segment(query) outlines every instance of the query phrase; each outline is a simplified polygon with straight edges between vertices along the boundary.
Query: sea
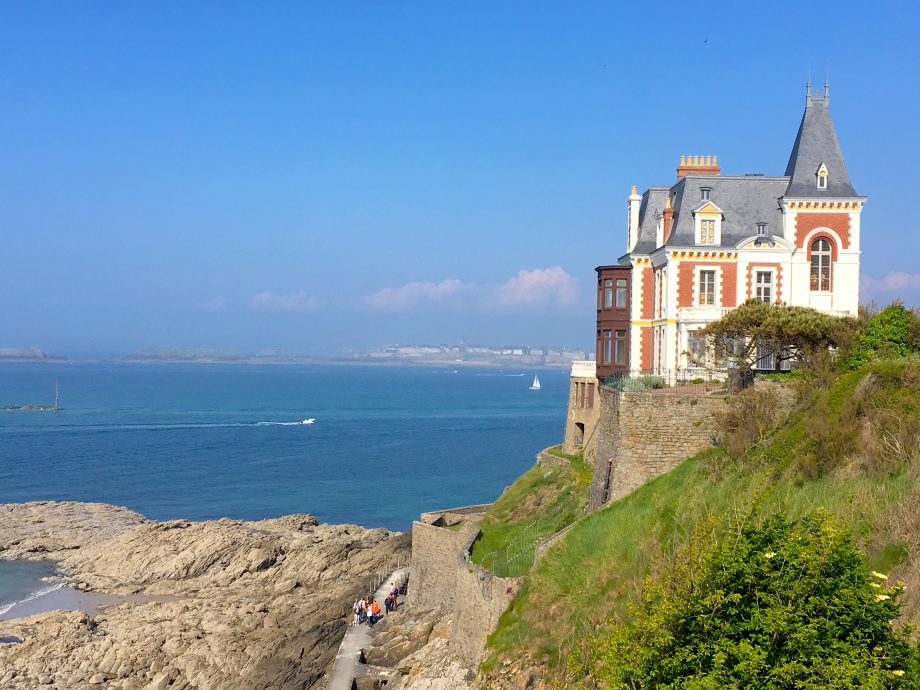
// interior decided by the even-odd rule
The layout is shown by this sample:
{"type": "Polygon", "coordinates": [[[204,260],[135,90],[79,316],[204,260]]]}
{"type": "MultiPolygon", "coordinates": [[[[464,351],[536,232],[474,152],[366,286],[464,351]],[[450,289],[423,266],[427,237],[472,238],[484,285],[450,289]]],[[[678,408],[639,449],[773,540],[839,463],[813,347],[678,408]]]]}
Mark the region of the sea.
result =
{"type": "MultiPolygon", "coordinates": [[[[329,365],[292,365],[0,363],[0,405],[53,405],[55,384],[59,384],[61,409],[54,411],[0,410],[0,503],[46,500],[96,501],[127,507],[155,520],[260,519],[295,513],[311,513],[321,521],[408,530],[421,513],[442,508],[490,502],[534,463],[537,452],[563,438],[569,382],[568,370],[329,365]],[[529,390],[535,374],[540,374],[541,390],[529,390]]],[[[0,606],[37,575],[27,568],[12,574],[9,563],[0,560],[0,606]]]]}

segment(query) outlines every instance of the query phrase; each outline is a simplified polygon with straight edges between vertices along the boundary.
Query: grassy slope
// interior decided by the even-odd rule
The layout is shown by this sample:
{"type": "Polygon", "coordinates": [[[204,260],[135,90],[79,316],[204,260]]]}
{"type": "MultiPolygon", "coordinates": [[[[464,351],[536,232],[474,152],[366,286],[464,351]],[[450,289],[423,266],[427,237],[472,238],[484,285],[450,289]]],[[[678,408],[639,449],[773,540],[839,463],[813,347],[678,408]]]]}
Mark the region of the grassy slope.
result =
{"type": "Polygon", "coordinates": [[[569,523],[584,513],[592,472],[584,463],[581,456],[563,455],[556,446],[549,452],[569,462],[561,467],[543,467],[536,465],[523,475],[499,498],[480,523],[482,535],[474,545],[471,557],[477,564],[488,552],[506,547],[527,525],[552,512],[552,522],[569,523]]]}
{"type": "MultiPolygon", "coordinates": [[[[761,514],[780,512],[792,517],[803,516],[821,505],[847,518],[856,534],[868,537],[891,533],[892,516],[918,500],[914,471],[906,470],[896,474],[870,474],[850,469],[812,480],[797,471],[795,459],[809,448],[803,416],[791,415],[759,453],[757,463],[728,461],[721,450],[708,450],[594,514],[577,526],[538,563],[490,640],[491,653],[484,663],[486,670],[502,655],[527,655],[555,667],[581,631],[603,623],[611,613],[621,618],[628,615],[627,604],[637,592],[656,559],[709,511],[722,515],[750,505],[754,497],[767,490],[761,514]]],[[[906,550],[895,536],[866,541],[872,566],[886,572],[904,558],[906,550]]],[[[836,405],[847,397],[866,373],[856,373],[841,378],[829,395],[836,405]]],[[[892,397],[903,399],[905,393],[897,390],[892,397]]]]}

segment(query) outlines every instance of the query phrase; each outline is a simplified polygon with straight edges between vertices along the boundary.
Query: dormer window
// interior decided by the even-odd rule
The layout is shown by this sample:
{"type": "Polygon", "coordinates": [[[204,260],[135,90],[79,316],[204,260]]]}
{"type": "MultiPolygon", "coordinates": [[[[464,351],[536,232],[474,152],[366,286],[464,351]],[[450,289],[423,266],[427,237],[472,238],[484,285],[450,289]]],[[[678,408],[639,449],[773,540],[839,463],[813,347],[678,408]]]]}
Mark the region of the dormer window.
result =
{"type": "Polygon", "coordinates": [[[698,245],[721,245],[721,237],[722,210],[710,201],[704,201],[699,207],[693,211],[695,231],[695,243],[698,245]]]}
{"type": "Polygon", "coordinates": [[[828,181],[828,171],[826,165],[822,163],[818,170],[816,174],[817,188],[821,190],[826,190],[828,181]]]}
{"type": "Polygon", "coordinates": [[[711,200],[711,188],[702,188],[700,191],[700,199],[703,201],[707,201],[711,200]]]}
{"type": "Polygon", "coordinates": [[[757,223],[757,232],[758,236],[767,236],[767,223],[757,223]]]}

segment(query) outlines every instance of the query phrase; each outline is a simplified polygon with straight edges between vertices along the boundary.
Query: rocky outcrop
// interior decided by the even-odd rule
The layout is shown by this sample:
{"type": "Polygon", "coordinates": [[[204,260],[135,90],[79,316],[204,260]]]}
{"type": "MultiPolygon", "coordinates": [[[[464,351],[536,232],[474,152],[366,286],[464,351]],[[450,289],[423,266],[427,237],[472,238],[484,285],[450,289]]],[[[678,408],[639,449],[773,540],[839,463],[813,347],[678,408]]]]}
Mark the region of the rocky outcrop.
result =
{"type": "Polygon", "coordinates": [[[445,616],[440,609],[416,609],[410,608],[388,616],[375,627],[376,632],[370,647],[362,651],[368,664],[368,673],[358,685],[379,688],[385,685],[387,690],[470,690],[475,675],[448,646],[451,632],[451,619],[449,615],[445,616]]]}
{"type": "Polygon", "coordinates": [[[309,514],[254,522],[228,520],[153,522],[130,510],[97,504],[44,502],[0,506],[0,558],[49,558],[57,560],[73,586],[85,590],[125,596],[123,603],[105,608],[100,615],[60,611],[0,623],[0,637],[18,637],[23,643],[0,644],[0,687],[110,688],[114,690],[153,690],[199,688],[203,690],[306,689],[319,683],[330,666],[345,630],[352,600],[367,593],[375,575],[410,557],[409,537],[380,529],[321,524],[309,514]]]}

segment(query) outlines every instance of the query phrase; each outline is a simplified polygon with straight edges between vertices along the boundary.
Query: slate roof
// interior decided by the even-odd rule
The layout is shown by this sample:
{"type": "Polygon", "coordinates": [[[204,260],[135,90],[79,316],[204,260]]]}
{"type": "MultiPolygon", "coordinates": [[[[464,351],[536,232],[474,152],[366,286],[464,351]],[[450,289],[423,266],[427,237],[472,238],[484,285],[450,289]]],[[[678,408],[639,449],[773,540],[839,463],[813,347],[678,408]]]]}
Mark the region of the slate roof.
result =
{"type": "Polygon", "coordinates": [[[849,179],[829,108],[827,96],[818,94],[809,94],[806,99],[806,107],[785,173],[791,180],[785,194],[792,197],[854,197],[858,196],[849,179]],[[818,189],[816,185],[816,173],[823,162],[828,168],[828,189],[818,189]]]}
{"type": "Polygon", "coordinates": [[[806,107],[784,177],[754,175],[734,176],[689,174],[671,186],[653,186],[644,192],[640,206],[638,239],[632,253],[649,254],[657,250],[656,237],[659,218],[669,194],[674,212],[670,236],[664,246],[706,246],[695,244],[693,211],[705,203],[701,198],[701,188],[711,189],[710,201],[723,211],[721,248],[734,247],[740,240],[758,233],[757,223],[767,223],[766,235],[782,235],[782,216],[779,201],[782,196],[803,197],[858,197],[857,193],[850,183],[825,94],[809,94],[806,99],[806,107]],[[828,168],[828,189],[817,189],[815,175],[822,162],[828,168]]]}
{"type": "Polygon", "coordinates": [[[644,194],[640,209],[639,239],[633,251],[637,253],[650,253],[655,250],[657,223],[655,213],[664,208],[666,198],[670,193],[674,212],[670,235],[664,246],[696,247],[693,211],[706,203],[701,198],[701,189],[710,189],[710,201],[723,211],[720,247],[733,247],[744,238],[758,234],[757,223],[767,223],[766,235],[782,235],[782,216],[779,201],[790,181],[788,177],[700,175],[688,174],[672,187],[652,187],[644,194]]]}

